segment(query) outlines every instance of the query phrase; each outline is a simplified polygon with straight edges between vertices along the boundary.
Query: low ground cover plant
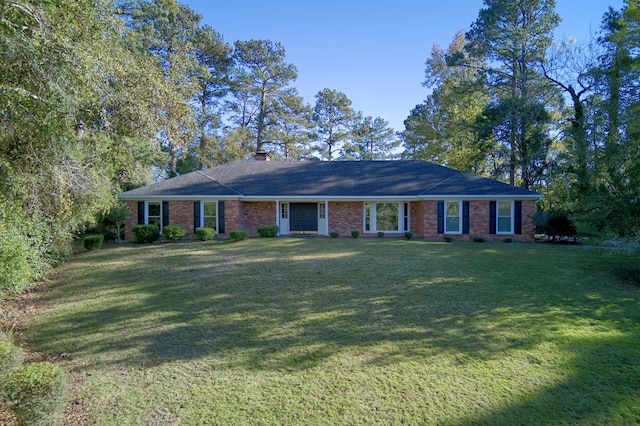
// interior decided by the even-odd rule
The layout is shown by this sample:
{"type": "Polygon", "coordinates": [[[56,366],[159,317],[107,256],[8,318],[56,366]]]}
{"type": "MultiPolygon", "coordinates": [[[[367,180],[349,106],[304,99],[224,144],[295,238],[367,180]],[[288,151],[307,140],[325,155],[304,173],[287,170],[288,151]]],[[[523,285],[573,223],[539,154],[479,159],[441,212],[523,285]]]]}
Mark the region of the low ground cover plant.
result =
{"type": "Polygon", "coordinates": [[[277,236],[278,228],[276,225],[263,225],[259,227],[258,226],[257,231],[258,233],[261,238],[273,238],[277,236]]]}
{"type": "Polygon", "coordinates": [[[214,228],[204,227],[199,227],[195,229],[195,235],[198,240],[202,241],[206,241],[214,239],[216,232],[214,228]]]}
{"type": "Polygon", "coordinates": [[[235,230],[231,230],[229,233],[229,238],[234,241],[239,241],[246,240],[248,237],[248,233],[246,230],[236,229],[235,230]]]}

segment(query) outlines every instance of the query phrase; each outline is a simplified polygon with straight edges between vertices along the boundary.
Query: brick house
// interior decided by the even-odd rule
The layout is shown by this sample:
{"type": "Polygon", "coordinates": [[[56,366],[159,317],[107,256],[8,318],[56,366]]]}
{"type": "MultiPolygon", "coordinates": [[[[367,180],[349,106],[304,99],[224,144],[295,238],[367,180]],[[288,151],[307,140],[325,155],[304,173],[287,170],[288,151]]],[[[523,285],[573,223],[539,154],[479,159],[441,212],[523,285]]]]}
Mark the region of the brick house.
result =
{"type": "Polygon", "coordinates": [[[280,235],[305,234],[326,236],[334,230],[345,236],[358,229],[364,237],[382,231],[389,236],[409,231],[419,238],[440,240],[444,236],[461,239],[477,236],[493,239],[533,240],[535,203],[541,196],[536,193],[472,174],[458,171],[422,161],[384,161],[288,162],[268,161],[268,155],[257,153],[255,161],[237,161],[206,170],[193,172],[150,185],[125,192],[119,195],[134,213],[125,224],[126,237],[131,238],[131,227],[137,224],[156,223],[161,227],[170,224],[180,224],[185,228],[188,236],[193,235],[195,228],[205,226],[214,228],[221,237],[233,229],[244,229],[255,235],[260,225],[277,224],[280,235]]]}

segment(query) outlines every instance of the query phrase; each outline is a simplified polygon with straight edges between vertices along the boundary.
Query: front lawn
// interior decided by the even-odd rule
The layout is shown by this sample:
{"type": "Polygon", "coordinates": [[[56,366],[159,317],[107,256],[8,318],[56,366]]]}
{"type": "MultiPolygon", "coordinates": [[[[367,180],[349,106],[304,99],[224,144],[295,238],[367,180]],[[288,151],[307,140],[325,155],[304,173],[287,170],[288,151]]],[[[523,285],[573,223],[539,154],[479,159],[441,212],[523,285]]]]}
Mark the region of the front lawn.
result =
{"type": "Polygon", "coordinates": [[[73,391],[69,412],[83,412],[93,424],[443,424],[447,425],[496,424],[640,424],[640,288],[629,278],[638,266],[638,254],[608,249],[493,243],[435,243],[381,239],[252,239],[238,243],[200,242],[145,246],[131,245],[81,254],[67,267],[46,296],[47,308],[24,333],[29,347],[56,358],[72,379],[73,391]]]}

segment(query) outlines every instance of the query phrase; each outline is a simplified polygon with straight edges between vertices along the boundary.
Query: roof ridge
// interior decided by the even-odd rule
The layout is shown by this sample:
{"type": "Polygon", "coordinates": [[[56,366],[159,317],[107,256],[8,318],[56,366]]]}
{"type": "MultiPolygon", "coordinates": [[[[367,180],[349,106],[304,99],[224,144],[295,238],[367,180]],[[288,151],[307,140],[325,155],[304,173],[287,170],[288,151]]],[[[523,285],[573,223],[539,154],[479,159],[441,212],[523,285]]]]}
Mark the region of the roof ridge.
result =
{"type": "Polygon", "coordinates": [[[200,174],[206,178],[222,186],[239,195],[243,196],[246,195],[229,186],[225,184],[220,182],[207,174],[201,170],[197,170],[196,172],[200,174]]]}

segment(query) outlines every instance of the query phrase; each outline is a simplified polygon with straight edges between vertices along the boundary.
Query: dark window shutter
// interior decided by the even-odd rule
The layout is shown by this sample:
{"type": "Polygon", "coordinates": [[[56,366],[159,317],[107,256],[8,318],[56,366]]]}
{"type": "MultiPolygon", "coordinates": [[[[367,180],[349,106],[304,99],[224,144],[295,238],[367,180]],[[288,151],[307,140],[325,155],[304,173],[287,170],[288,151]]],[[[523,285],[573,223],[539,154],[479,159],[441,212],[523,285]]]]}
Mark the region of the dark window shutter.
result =
{"type": "Polygon", "coordinates": [[[469,234],[469,202],[467,201],[463,201],[463,212],[462,233],[464,234],[469,234]]]}
{"type": "Polygon", "coordinates": [[[217,233],[225,233],[225,202],[223,201],[219,201],[218,204],[218,228],[217,233]]]}
{"type": "Polygon", "coordinates": [[[201,226],[201,216],[200,209],[201,205],[200,201],[195,201],[194,204],[194,231],[195,233],[195,229],[201,226]]]}
{"type": "Polygon", "coordinates": [[[145,224],[145,202],[143,201],[139,201],[138,204],[138,224],[141,225],[145,224]]]}
{"type": "Polygon", "coordinates": [[[437,217],[438,221],[437,230],[438,234],[444,234],[444,223],[445,219],[444,214],[444,201],[438,201],[437,210],[437,217]]]}
{"type": "Polygon", "coordinates": [[[489,233],[492,234],[496,234],[496,214],[497,216],[496,210],[497,208],[496,201],[490,201],[489,218],[489,233]]]}
{"type": "Polygon", "coordinates": [[[521,234],[522,232],[522,202],[520,201],[515,201],[514,206],[514,234],[521,234]]]}
{"type": "Polygon", "coordinates": [[[169,225],[169,202],[167,201],[163,201],[162,204],[162,225],[163,227],[169,225]]]}

